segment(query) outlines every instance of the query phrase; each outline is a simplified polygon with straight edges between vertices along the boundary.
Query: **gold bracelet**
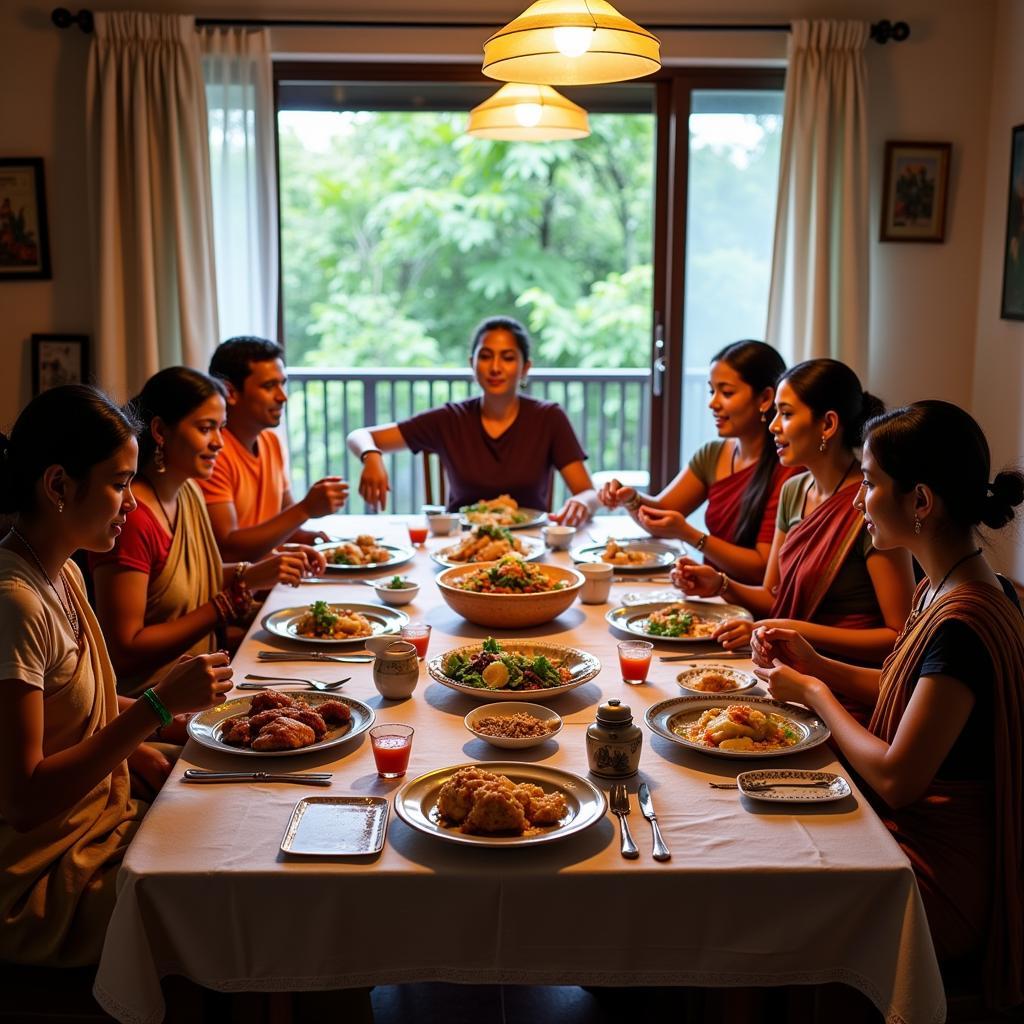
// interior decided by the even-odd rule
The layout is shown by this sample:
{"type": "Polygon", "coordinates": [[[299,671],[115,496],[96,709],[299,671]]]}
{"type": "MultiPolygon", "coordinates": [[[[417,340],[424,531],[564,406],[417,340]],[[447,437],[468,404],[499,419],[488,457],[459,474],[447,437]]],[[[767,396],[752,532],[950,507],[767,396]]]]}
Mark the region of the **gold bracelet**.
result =
{"type": "Polygon", "coordinates": [[[708,534],[703,532],[697,542],[694,546],[695,550],[702,553],[708,539],[708,534]]]}
{"type": "Polygon", "coordinates": [[[715,596],[722,596],[728,588],[730,582],[729,578],[725,572],[720,572],[721,580],[721,584],[715,596]]]}

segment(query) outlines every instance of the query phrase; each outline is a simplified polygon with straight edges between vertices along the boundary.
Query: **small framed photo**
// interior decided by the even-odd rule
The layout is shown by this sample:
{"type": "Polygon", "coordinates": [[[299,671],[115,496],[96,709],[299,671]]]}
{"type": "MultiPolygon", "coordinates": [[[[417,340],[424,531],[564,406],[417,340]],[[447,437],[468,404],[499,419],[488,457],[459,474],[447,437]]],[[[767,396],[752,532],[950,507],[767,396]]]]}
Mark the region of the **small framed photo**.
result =
{"type": "Polygon", "coordinates": [[[951,143],[917,142],[886,142],[885,167],[880,240],[884,242],[944,242],[947,201],[951,147],[951,143]]]}
{"type": "Polygon", "coordinates": [[[88,364],[88,336],[67,334],[33,334],[31,338],[33,395],[59,385],[87,382],[89,373],[88,364]]]}
{"type": "Polygon", "coordinates": [[[0,280],[51,279],[51,270],[45,197],[43,160],[39,158],[0,158],[0,280]]]}
{"type": "Polygon", "coordinates": [[[1012,134],[1008,210],[1001,311],[1001,318],[1011,320],[1024,320],[1024,124],[1013,127],[1012,134]]]}

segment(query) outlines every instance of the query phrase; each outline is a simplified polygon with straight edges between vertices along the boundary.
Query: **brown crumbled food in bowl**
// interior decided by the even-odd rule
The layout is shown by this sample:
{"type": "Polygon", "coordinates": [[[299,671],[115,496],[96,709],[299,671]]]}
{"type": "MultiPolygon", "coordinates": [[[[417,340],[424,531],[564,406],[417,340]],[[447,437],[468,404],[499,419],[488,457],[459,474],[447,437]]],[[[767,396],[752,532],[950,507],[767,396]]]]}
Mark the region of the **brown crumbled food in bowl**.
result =
{"type": "Polygon", "coordinates": [[[477,720],[473,726],[474,730],[482,735],[509,738],[527,738],[547,735],[558,728],[557,718],[543,721],[528,713],[519,712],[509,716],[490,716],[477,720]]]}

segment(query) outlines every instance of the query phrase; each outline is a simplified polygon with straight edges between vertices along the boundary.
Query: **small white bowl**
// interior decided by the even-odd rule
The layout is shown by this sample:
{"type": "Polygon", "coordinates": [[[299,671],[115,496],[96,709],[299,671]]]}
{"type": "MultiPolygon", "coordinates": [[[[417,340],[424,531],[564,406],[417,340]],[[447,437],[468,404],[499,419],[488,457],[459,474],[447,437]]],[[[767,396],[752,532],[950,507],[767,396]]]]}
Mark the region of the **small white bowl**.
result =
{"type": "Polygon", "coordinates": [[[551,524],[544,527],[541,532],[545,543],[554,550],[564,550],[569,548],[577,531],[575,527],[551,524]]]}
{"type": "Polygon", "coordinates": [[[539,745],[557,735],[561,730],[563,724],[560,715],[548,708],[537,704],[515,701],[505,701],[482,705],[474,709],[465,716],[464,723],[467,729],[476,737],[496,747],[507,749],[522,749],[539,745]],[[554,722],[557,726],[545,735],[519,738],[512,738],[486,735],[477,731],[474,724],[479,720],[490,717],[510,717],[518,713],[527,713],[544,722],[554,722]]]}
{"type": "Polygon", "coordinates": [[[733,694],[753,688],[759,682],[754,675],[723,664],[706,664],[687,668],[677,674],[677,681],[681,688],[691,693],[715,697],[728,698],[733,694]],[[720,690],[708,690],[692,684],[699,683],[706,675],[719,675],[735,683],[732,688],[720,690]]]}
{"type": "Polygon", "coordinates": [[[373,588],[380,599],[386,604],[394,606],[406,605],[412,602],[419,592],[419,585],[411,581],[405,581],[411,584],[400,589],[392,589],[388,586],[390,579],[373,584],[373,588]]]}

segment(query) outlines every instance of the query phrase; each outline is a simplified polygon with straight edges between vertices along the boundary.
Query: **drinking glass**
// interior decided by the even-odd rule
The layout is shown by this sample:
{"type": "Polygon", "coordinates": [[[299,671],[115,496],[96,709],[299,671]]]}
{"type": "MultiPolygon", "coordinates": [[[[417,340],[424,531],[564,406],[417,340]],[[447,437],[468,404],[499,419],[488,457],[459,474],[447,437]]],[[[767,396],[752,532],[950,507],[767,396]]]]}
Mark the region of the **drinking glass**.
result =
{"type": "Polygon", "coordinates": [[[623,681],[629,684],[634,685],[642,683],[646,680],[652,659],[653,646],[651,642],[636,640],[618,642],[617,646],[620,666],[623,681]]]}
{"type": "Polygon", "coordinates": [[[407,525],[411,545],[420,546],[424,544],[428,535],[428,527],[426,521],[417,519],[407,525]]]}
{"type": "Polygon", "coordinates": [[[430,638],[431,625],[423,623],[411,623],[401,627],[400,637],[412,644],[416,649],[417,655],[421,660],[425,659],[430,638]]]}
{"type": "Polygon", "coordinates": [[[410,756],[414,729],[410,726],[398,724],[388,724],[375,727],[369,731],[372,748],[379,778],[393,779],[405,776],[410,756]]]}

